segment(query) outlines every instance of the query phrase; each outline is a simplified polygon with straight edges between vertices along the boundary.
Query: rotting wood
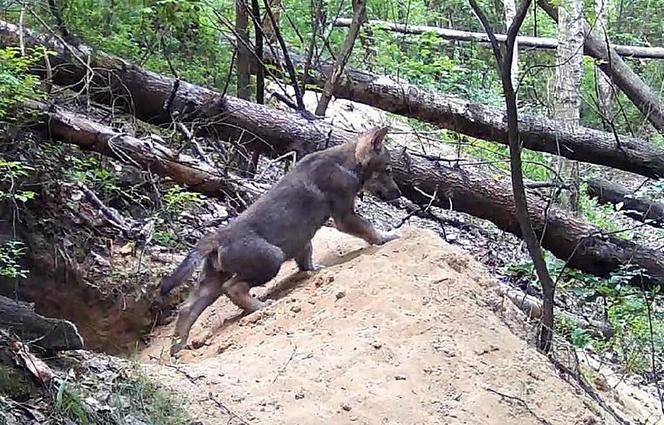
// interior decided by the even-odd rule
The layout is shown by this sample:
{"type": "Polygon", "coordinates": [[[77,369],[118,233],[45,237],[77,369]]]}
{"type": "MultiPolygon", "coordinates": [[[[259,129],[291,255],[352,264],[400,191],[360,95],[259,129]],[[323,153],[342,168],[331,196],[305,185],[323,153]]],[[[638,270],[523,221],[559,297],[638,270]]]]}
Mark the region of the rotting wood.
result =
{"type": "Polygon", "coordinates": [[[82,349],[84,345],[83,339],[74,324],[66,320],[47,318],[38,314],[26,303],[0,296],[0,328],[8,329],[23,340],[41,348],[51,350],[69,350],[82,349]]]}
{"type": "MultiPolygon", "coordinates": [[[[415,35],[419,35],[432,33],[445,40],[452,41],[457,41],[489,43],[489,39],[486,33],[465,31],[444,28],[387,22],[378,20],[369,20],[368,25],[375,28],[396,32],[415,35]]],[[[635,46],[623,45],[611,45],[619,55],[626,57],[664,59],[664,47],[635,46]]],[[[555,38],[522,36],[517,36],[517,42],[520,49],[530,49],[535,48],[539,49],[556,50],[558,43],[555,38]]],[[[349,27],[351,23],[351,19],[347,18],[337,18],[334,25],[338,27],[349,27]]],[[[507,39],[505,34],[496,34],[496,38],[499,42],[503,42],[507,39]]]]}
{"type": "MultiPolygon", "coordinates": [[[[203,129],[208,135],[246,143],[250,149],[258,150],[274,157],[295,151],[299,157],[350,140],[356,134],[320,121],[311,121],[296,113],[279,111],[229,96],[222,97],[219,93],[181,81],[180,88],[173,98],[173,110],[179,111],[181,116],[207,121],[203,129]]],[[[491,221],[503,230],[520,236],[513,199],[508,181],[491,178],[471,170],[444,166],[440,162],[416,157],[403,150],[392,150],[394,176],[404,195],[415,203],[449,208],[491,221]],[[431,195],[438,194],[432,201],[431,195]]],[[[664,257],[662,253],[612,235],[606,235],[597,228],[562,211],[554,208],[547,211],[542,199],[531,194],[528,201],[529,211],[535,230],[541,237],[543,246],[570,266],[589,273],[605,277],[622,266],[631,264],[645,271],[645,275],[635,279],[633,283],[648,286],[664,282],[664,257]]],[[[141,69],[122,60],[85,47],[78,47],[78,55],[92,54],[90,61],[96,71],[93,81],[100,89],[93,94],[96,100],[103,102],[115,101],[117,107],[128,107],[139,118],[155,124],[170,124],[169,115],[164,114],[161,107],[171,94],[172,79],[141,69]],[[124,106],[119,96],[127,98],[128,93],[133,102],[124,106]]],[[[85,62],[75,61],[67,48],[56,39],[44,37],[36,38],[34,33],[25,32],[26,44],[42,43],[55,53],[50,60],[59,64],[53,75],[55,83],[79,85],[86,72],[85,62]]],[[[6,41],[7,24],[0,24],[0,42],[6,41]]],[[[184,172],[186,166],[182,163],[180,170],[184,172]]]]}

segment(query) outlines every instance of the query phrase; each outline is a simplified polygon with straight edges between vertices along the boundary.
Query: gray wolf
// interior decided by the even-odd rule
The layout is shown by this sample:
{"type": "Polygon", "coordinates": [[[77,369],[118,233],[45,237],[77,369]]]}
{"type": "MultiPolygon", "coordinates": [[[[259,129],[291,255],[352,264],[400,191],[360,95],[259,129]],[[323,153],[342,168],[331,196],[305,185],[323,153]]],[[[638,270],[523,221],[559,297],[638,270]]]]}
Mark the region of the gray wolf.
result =
{"type": "Polygon", "coordinates": [[[264,284],[274,278],[285,261],[294,259],[300,271],[313,271],[319,267],[312,260],[311,238],[331,217],[339,231],[361,238],[372,245],[380,245],[399,237],[394,233],[378,230],[368,221],[354,212],[355,198],[364,191],[372,193],[385,202],[400,198],[401,193],[392,176],[389,152],[383,144],[388,128],[375,128],[344,144],[308,155],[299,162],[269,190],[260,197],[246,210],[227,225],[204,236],[171,276],[162,281],[160,291],[163,296],[190,277],[198,266],[203,264],[198,283],[179,311],[171,351],[172,356],[186,344],[190,329],[202,312],[224,293],[236,305],[249,314],[271,304],[271,299],[263,302],[249,294],[250,288],[264,284]]]}

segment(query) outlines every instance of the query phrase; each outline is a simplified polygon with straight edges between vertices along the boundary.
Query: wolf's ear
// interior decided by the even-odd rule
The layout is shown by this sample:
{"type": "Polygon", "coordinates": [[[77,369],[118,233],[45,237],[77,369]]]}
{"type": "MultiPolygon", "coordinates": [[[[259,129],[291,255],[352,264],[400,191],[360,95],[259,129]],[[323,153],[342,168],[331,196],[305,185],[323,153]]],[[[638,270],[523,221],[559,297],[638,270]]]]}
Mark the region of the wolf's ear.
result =
{"type": "Polygon", "coordinates": [[[358,163],[362,165],[367,165],[374,156],[381,152],[384,139],[388,131],[388,127],[378,127],[364,133],[358,137],[355,152],[355,157],[358,163]]]}

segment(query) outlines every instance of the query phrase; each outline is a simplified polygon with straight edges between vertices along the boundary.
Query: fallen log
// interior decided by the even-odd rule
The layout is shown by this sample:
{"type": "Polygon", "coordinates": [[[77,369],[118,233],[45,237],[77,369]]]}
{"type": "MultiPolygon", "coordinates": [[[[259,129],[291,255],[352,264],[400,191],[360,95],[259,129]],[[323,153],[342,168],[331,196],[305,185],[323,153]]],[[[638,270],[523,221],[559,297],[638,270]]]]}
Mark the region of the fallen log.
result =
{"type": "MultiPolygon", "coordinates": [[[[385,111],[417,119],[447,129],[485,140],[507,144],[507,118],[504,110],[475,103],[452,96],[427,90],[389,77],[351,69],[346,69],[336,85],[334,96],[378,108],[385,111]]],[[[645,140],[569,124],[561,121],[528,114],[519,114],[519,132],[524,148],[562,156],[571,159],[620,169],[653,178],[664,178],[664,152],[645,140]]],[[[310,68],[310,82],[322,88],[330,71],[330,64],[318,64],[310,68]]]]}
{"type": "Polygon", "coordinates": [[[228,199],[241,210],[251,203],[266,189],[257,184],[230,174],[221,172],[204,162],[199,161],[188,155],[176,152],[161,144],[155,138],[139,139],[116,131],[109,127],[99,124],[84,117],[55,106],[50,107],[41,103],[34,102],[27,104],[28,108],[41,114],[42,122],[47,123],[48,134],[52,137],[76,145],[85,150],[91,150],[114,158],[126,164],[168,177],[192,190],[212,197],[228,199]]]}
{"type": "MultiPolygon", "coordinates": [[[[261,130],[250,132],[241,111],[248,108],[260,116],[258,109],[242,100],[227,95],[222,101],[226,103],[225,112],[217,116],[214,103],[220,101],[219,93],[181,81],[176,88],[172,80],[140,69],[119,59],[95,51],[97,89],[93,93],[99,101],[119,103],[118,97],[131,98],[130,109],[140,118],[159,124],[171,124],[171,116],[162,109],[167,101],[172,109],[209,117],[210,124],[198,130],[239,142],[266,155],[274,151],[270,145],[289,144],[288,136],[280,135],[266,144],[257,137],[261,130]],[[157,103],[153,102],[155,92],[169,92],[168,96],[157,103]],[[170,95],[175,87],[176,92],[171,100],[170,95]]],[[[489,107],[394,80],[388,77],[351,69],[345,70],[337,84],[335,96],[376,107],[386,111],[414,118],[477,138],[507,144],[506,113],[501,109],[489,107]]],[[[525,148],[563,156],[570,159],[616,168],[653,178],[664,178],[664,151],[643,140],[569,124],[535,115],[520,114],[520,135],[525,148]]],[[[50,60],[58,65],[53,77],[61,85],[79,85],[86,77],[87,69],[82,60],[93,51],[84,46],[65,48],[59,40],[26,32],[23,37],[26,47],[42,43],[59,54],[50,60]],[[78,50],[80,58],[71,57],[78,50]]],[[[332,70],[332,64],[317,64],[310,70],[311,82],[323,88],[332,70]]],[[[18,28],[14,25],[0,21],[0,45],[18,41],[18,28]]],[[[299,143],[295,150],[301,155],[312,151],[305,144],[299,143]]],[[[281,64],[281,60],[265,52],[265,60],[273,64],[281,64]]],[[[292,54],[293,61],[298,63],[303,60],[292,54]]],[[[329,142],[321,139],[319,148],[329,142]]]]}
{"type": "MultiPolygon", "coordinates": [[[[428,34],[434,34],[442,39],[450,41],[463,41],[470,42],[491,43],[485,32],[472,32],[436,27],[416,25],[409,25],[378,20],[369,20],[367,24],[372,27],[398,33],[417,35],[428,34]]],[[[625,45],[612,45],[618,54],[624,57],[664,59],[664,47],[635,46],[625,45]]],[[[532,48],[556,50],[558,43],[557,39],[545,37],[517,36],[517,44],[520,49],[532,48]]],[[[334,26],[339,27],[349,27],[351,22],[350,18],[339,18],[334,21],[334,26]]],[[[499,42],[505,42],[507,36],[503,34],[495,34],[496,38],[499,42]]]]}
{"type": "MultiPolygon", "coordinates": [[[[512,287],[504,283],[499,283],[496,288],[497,293],[507,298],[517,307],[530,319],[542,319],[543,311],[542,301],[538,298],[531,295],[527,294],[519,289],[512,287]]],[[[587,319],[556,307],[555,317],[562,318],[571,322],[577,327],[585,330],[595,337],[607,340],[611,338],[614,334],[613,330],[608,322],[591,319],[587,319]]]]}
{"type": "Polygon", "coordinates": [[[84,342],[75,325],[70,321],[44,317],[38,314],[27,304],[23,302],[13,300],[0,295],[0,328],[5,328],[19,336],[22,340],[47,350],[74,350],[83,348],[84,342]]]}
{"type": "MultiPolygon", "coordinates": [[[[138,118],[157,124],[170,122],[170,116],[163,113],[162,106],[167,100],[172,99],[172,110],[187,118],[206,122],[205,132],[230,140],[242,140],[251,149],[255,149],[273,156],[295,151],[300,156],[348,141],[355,134],[321,121],[311,121],[297,113],[278,111],[229,96],[222,96],[214,91],[180,81],[178,90],[173,91],[174,80],[133,66],[122,60],[82,47],[63,46],[58,40],[41,39],[55,55],[50,60],[60,63],[53,75],[54,82],[78,87],[86,74],[88,62],[96,70],[91,82],[102,88],[92,95],[97,99],[123,106],[120,96],[131,95],[132,103],[126,105],[138,118]],[[81,61],[71,57],[71,50],[86,59],[81,61]]],[[[509,181],[490,178],[476,172],[442,165],[438,162],[412,156],[402,150],[393,150],[392,155],[395,179],[405,196],[417,204],[428,204],[453,209],[492,221],[501,229],[520,236],[509,181]]],[[[597,228],[553,207],[547,214],[541,198],[529,195],[529,210],[536,232],[546,231],[542,238],[543,246],[571,266],[583,271],[605,277],[622,266],[631,264],[644,270],[644,275],[634,280],[635,284],[650,286],[664,282],[664,254],[611,235],[605,235],[597,228]]],[[[38,42],[34,35],[25,33],[25,44],[38,42]]]]}
{"type": "Polygon", "coordinates": [[[626,188],[618,183],[611,182],[602,178],[591,178],[584,181],[587,185],[588,195],[597,199],[599,203],[606,204],[621,205],[620,210],[626,215],[636,220],[658,227],[664,227],[664,203],[656,202],[646,198],[636,197],[626,188]]]}
{"type": "MultiPolygon", "coordinates": [[[[614,47],[608,45],[608,38],[599,37],[596,32],[592,32],[588,23],[584,21],[584,52],[589,55],[599,60],[598,66],[625,94],[660,133],[664,134],[664,104],[657,95],[622,59],[614,47]]],[[[557,8],[546,0],[538,0],[538,4],[556,23],[558,19],[557,8]]]]}

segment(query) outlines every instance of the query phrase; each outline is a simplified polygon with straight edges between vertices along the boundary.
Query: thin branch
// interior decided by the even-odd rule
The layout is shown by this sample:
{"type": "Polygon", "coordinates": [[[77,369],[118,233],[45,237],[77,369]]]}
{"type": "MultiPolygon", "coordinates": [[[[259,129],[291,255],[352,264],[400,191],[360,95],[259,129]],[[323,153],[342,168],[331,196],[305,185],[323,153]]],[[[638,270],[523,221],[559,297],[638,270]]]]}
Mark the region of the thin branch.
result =
{"type": "Polygon", "coordinates": [[[255,55],[257,59],[256,64],[256,103],[260,104],[264,104],[265,90],[265,79],[263,61],[263,32],[260,23],[260,6],[258,0],[252,0],[252,19],[254,24],[255,38],[255,55]]]}
{"type": "Polygon", "coordinates": [[[516,93],[512,84],[511,68],[516,37],[526,15],[531,1],[524,0],[519,7],[515,17],[507,32],[506,47],[504,56],[488,20],[475,0],[469,0],[470,5],[482,24],[490,39],[501,77],[505,99],[508,125],[508,138],[510,150],[511,176],[513,193],[517,219],[519,223],[522,238],[525,242],[533,262],[543,289],[544,308],[538,346],[544,352],[549,352],[553,335],[553,304],[555,287],[547,268],[539,243],[530,218],[524,184],[518,126],[518,113],[516,99],[516,93]]]}
{"type": "Polygon", "coordinates": [[[366,14],[366,0],[353,0],[353,6],[354,12],[353,21],[339,54],[323,88],[323,92],[315,111],[315,115],[320,117],[324,116],[330,101],[334,93],[338,80],[342,73],[351,54],[357,37],[366,14]]]}
{"type": "Polygon", "coordinates": [[[297,75],[292,60],[291,60],[287,46],[279,28],[278,23],[270,6],[267,0],[263,0],[266,12],[272,24],[274,30],[274,34],[277,39],[282,50],[286,67],[290,77],[297,105],[297,110],[302,113],[307,112],[303,100],[302,94],[299,86],[297,82],[297,75]]]}

